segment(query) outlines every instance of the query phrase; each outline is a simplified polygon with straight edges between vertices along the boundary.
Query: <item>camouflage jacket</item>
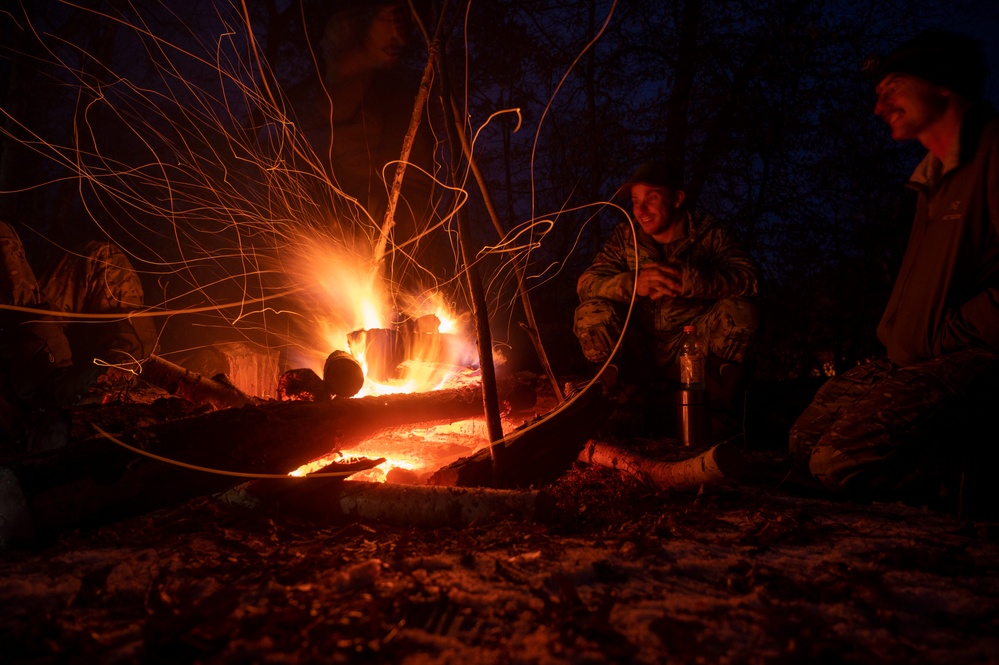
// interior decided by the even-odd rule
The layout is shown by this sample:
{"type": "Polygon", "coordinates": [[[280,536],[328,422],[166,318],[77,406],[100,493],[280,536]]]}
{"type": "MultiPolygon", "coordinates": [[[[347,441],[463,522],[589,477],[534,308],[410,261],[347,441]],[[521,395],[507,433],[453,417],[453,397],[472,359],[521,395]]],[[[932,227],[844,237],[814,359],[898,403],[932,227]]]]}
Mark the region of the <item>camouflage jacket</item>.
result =
{"type": "Polygon", "coordinates": [[[662,246],[643,231],[627,222],[618,225],[610,238],[577,282],[577,292],[581,301],[604,299],[626,303],[634,296],[636,270],[653,263],[668,263],[667,258],[678,245],[684,244],[692,229],[696,232],[702,224],[710,224],[707,231],[674,262],[682,267],[683,287],[680,297],[655,301],[645,297],[636,298],[636,309],[641,319],[659,333],[682,327],[696,317],[703,314],[717,301],[725,298],[755,296],[759,288],[759,270],[756,264],[734,240],[724,227],[702,214],[688,212],[684,221],[685,237],[662,246]],[[637,231],[637,251],[634,236],[637,231]]]}

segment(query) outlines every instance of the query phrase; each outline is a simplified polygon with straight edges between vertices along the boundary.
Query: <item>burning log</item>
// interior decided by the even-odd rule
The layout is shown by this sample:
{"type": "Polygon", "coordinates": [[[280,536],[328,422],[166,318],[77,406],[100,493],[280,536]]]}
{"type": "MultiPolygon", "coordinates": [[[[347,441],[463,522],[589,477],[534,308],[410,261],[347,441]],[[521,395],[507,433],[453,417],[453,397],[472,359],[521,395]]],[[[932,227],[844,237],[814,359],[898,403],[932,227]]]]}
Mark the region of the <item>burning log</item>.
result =
{"type": "Polygon", "coordinates": [[[368,367],[368,375],[370,379],[382,383],[386,383],[397,376],[397,366],[405,360],[405,351],[398,331],[391,329],[356,330],[348,334],[348,344],[352,352],[364,356],[368,367]]]}
{"type": "Polygon", "coordinates": [[[387,383],[400,377],[402,367],[407,363],[419,363],[425,366],[438,368],[438,374],[442,375],[453,368],[456,362],[464,364],[472,360],[463,350],[467,343],[456,335],[437,332],[440,320],[434,315],[427,315],[403,323],[394,328],[381,328],[356,330],[347,335],[351,356],[363,357],[366,363],[369,379],[381,383],[387,383]]]}
{"type": "Polygon", "coordinates": [[[329,355],[324,365],[323,382],[331,395],[342,397],[352,397],[360,391],[364,383],[364,370],[353,356],[343,350],[336,350],[329,355]]]}
{"type": "Polygon", "coordinates": [[[307,368],[287,370],[279,378],[277,392],[278,399],[284,401],[323,401],[335,396],[349,398],[357,394],[363,386],[365,378],[363,369],[360,364],[351,354],[338,349],[329,355],[324,365],[324,375],[321,379],[315,372],[307,368]]]}
{"type": "MultiPolygon", "coordinates": [[[[19,536],[6,531],[27,519],[38,538],[47,538],[76,527],[99,524],[177,504],[198,496],[224,491],[243,481],[245,477],[208,472],[203,468],[243,474],[285,474],[313,460],[368,437],[383,429],[428,422],[451,422],[481,415],[482,392],[477,386],[427,393],[309,402],[266,402],[142,427],[116,436],[125,444],[188,466],[178,465],[140,455],[99,435],[62,448],[6,460],[0,470],[6,489],[0,488],[0,542],[19,536]]],[[[504,384],[511,403],[524,407],[530,391],[523,380],[513,379],[504,384]]]]}
{"type": "Polygon", "coordinates": [[[632,476],[648,484],[665,490],[682,491],[696,490],[702,486],[716,484],[733,479],[741,457],[736,449],[729,445],[719,444],[694,457],[677,461],[664,461],[654,460],[605,442],[589,441],[579,456],[579,460],[586,463],[602,465],[632,476]]]}
{"type": "Polygon", "coordinates": [[[562,475],[577,458],[596,427],[606,419],[610,408],[600,389],[584,391],[553,412],[525,426],[494,446],[499,462],[499,474],[494,474],[492,456],[488,448],[456,461],[434,473],[427,482],[432,485],[459,487],[494,487],[513,488],[550,483],[562,475]]]}
{"type": "Polygon", "coordinates": [[[286,370],[279,378],[277,390],[277,398],[282,401],[306,401],[311,402],[327,400],[332,396],[326,384],[313,370],[306,368],[286,370]]]}

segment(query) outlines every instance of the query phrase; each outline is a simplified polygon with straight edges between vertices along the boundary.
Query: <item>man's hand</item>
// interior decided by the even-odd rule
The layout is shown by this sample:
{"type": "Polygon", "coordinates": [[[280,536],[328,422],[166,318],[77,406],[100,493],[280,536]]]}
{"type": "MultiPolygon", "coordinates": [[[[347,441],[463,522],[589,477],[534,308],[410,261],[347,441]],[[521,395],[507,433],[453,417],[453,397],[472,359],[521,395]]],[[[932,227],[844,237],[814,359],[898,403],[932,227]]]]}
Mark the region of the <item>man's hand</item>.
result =
{"type": "Polygon", "coordinates": [[[636,275],[636,291],[639,296],[646,296],[654,300],[665,298],[674,298],[680,295],[683,286],[682,271],[679,267],[673,265],[655,264],[650,264],[638,271],[636,275]]]}

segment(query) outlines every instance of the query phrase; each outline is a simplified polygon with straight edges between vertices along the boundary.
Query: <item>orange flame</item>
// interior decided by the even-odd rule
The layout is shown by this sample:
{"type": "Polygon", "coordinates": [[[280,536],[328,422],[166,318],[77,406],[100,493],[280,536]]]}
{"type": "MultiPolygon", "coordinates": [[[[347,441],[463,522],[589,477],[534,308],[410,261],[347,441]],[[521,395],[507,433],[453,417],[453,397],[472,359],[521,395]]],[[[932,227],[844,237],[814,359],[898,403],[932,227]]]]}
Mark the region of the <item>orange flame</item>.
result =
{"type": "Polygon", "coordinates": [[[478,364],[474,346],[462,334],[462,317],[453,311],[437,289],[415,294],[403,293],[383,277],[380,271],[372,267],[364,242],[353,248],[327,237],[303,237],[292,251],[293,261],[285,261],[282,267],[300,285],[298,310],[302,313],[300,338],[306,342],[295,348],[288,359],[291,366],[309,368],[321,374],[326,357],[335,350],[348,351],[360,362],[365,372],[365,384],[357,396],[418,392],[437,389],[455,370],[478,364]],[[368,351],[372,349],[371,343],[353,345],[349,336],[358,331],[386,331],[390,335],[402,330],[404,351],[397,369],[392,363],[390,376],[372,376],[368,351]],[[405,312],[395,312],[399,303],[404,303],[405,312]],[[438,325],[428,327],[429,320],[438,325]],[[401,317],[407,325],[397,322],[401,317]]]}

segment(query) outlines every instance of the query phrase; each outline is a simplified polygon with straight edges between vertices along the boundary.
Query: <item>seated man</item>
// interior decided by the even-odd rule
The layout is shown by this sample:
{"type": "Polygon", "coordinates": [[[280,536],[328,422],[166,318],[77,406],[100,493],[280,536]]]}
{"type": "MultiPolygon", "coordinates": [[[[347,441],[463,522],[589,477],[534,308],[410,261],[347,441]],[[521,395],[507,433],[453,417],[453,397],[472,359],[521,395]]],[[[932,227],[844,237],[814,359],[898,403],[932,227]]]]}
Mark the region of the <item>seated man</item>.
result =
{"type": "Polygon", "coordinates": [[[683,184],[665,162],[643,163],[618,193],[630,197],[637,227],[623,221],[578,280],[577,291],[581,301],[575,312],[574,330],[586,358],[594,364],[607,361],[623,331],[629,304],[636,297],[628,330],[616,359],[623,382],[639,385],[669,384],[678,380],[676,357],[685,325],[694,325],[708,348],[706,381],[714,409],[734,409],[745,378],[745,365],[758,325],[758,310],[752,299],[758,292],[758,268],[724,228],[706,215],[685,209],[683,184]]]}
{"type": "Polygon", "coordinates": [[[931,501],[942,486],[955,489],[968,457],[994,453],[994,417],[999,381],[999,118],[982,97],[988,65],[977,42],[953,33],[929,32],[917,36],[888,55],[873,71],[877,97],[874,112],[886,121],[895,140],[918,140],[928,151],[908,182],[917,195],[916,215],[899,274],[876,334],[887,349],[887,357],[851,369],[826,383],[790,430],[790,451],[824,487],[856,498],[931,501]]]}
{"type": "Polygon", "coordinates": [[[153,351],[157,334],[150,318],[107,317],[88,319],[59,318],[55,313],[121,315],[142,307],[143,291],[138,277],[122,251],[110,243],[89,242],[77,253],[66,255],[49,275],[38,281],[28,263],[19,237],[10,225],[0,221],[0,443],[0,452],[17,452],[57,444],[57,440],[39,433],[52,423],[51,408],[76,404],[108,365],[142,360],[153,351]],[[40,315],[37,310],[52,311],[53,315],[40,315]]]}

